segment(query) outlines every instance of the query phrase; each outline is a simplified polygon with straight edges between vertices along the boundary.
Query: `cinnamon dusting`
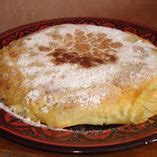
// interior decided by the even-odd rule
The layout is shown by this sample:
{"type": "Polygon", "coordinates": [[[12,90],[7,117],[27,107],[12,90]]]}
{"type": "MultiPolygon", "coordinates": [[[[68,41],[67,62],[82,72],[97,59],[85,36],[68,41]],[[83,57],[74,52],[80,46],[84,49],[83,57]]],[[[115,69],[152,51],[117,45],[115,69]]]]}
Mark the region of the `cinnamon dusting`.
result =
{"type": "Polygon", "coordinates": [[[68,52],[67,50],[63,49],[55,49],[55,51],[53,51],[55,52],[48,54],[53,56],[53,62],[57,65],[65,63],[78,64],[83,67],[88,68],[94,66],[96,66],[100,64],[114,63],[117,59],[117,56],[116,56],[112,54],[108,54],[106,53],[101,56],[101,58],[95,56],[91,54],[79,55],[78,53],[74,52],[68,52]]]}
{"type": "MultiPolygon", "coordinates": [[[[73,35],[69,33],[61,37],[60,36],[59,34],[55,34],[56,41],[57,40],[61,40],[62,37],[62,44],[66,46],[61,47],[58,47],[52,51],[48,56],[52,56],[52,61],[57,65],[63,64],[66,63],[77,64],[85,68],[96,66],[100,64],[116,63],[117,57],[115,49],[122,47],[122,43],[118,42],[113,42],[112,39],[108,38],[106,34],[104,33],[99,33],[95,34],[91,33],[86,34],[82,31],[80,30],[76,30],[73,35]]],[[[40,47],[41,50],[48,50],[50,49],[43,48],[40,47]]]]}

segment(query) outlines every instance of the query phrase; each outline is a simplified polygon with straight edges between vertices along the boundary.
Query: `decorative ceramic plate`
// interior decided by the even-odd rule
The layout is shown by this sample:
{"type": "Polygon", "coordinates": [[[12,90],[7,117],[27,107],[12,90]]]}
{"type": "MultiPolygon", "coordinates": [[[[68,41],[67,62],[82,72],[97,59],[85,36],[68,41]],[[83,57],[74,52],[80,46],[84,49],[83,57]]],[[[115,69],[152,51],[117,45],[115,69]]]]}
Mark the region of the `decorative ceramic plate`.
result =
{"type": "MultiPolygon", "coordinates": [[[[100,126],[84,125],[72,127],[62,130],[53,130],[46,127],[39,127],[30,125],[15,117],[0,107],[0,135],[15,141],[22,144],[35,148],[52,151],[68,153],[90,153],[105,152],[112,151],[121,150],[133,147],[143,144],[147,144],[152,142],[157,141],[157,115],[151,118],[143,124],[135,125],[132,124],[128,125],[118,125],[100,126]]],[[[29,34],[42,29],[50,26],[55,25],[66,23],[81,24],[87,24],[105,26],[119,29],[123,31],[128,31],[138,35],[150,41],[155,45],[157,45],[157,31],[138,25],[130,23],[117,20],[100,18],[69,18],[67,19],[59,19],[43,21],[30,24],[18,27],[5,32],[0,35],[0,49],[4,46],[6,46],[12,41],[29,34]]]]}

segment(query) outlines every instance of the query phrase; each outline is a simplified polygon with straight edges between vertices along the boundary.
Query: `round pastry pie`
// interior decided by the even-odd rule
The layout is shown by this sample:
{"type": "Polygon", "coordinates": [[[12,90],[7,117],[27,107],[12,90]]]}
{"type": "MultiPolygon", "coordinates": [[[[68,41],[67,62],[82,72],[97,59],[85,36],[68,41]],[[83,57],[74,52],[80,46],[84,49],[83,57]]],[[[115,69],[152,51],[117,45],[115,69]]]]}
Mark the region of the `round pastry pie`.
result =
{"type": "Polygon", "coordinates": [[[9,46],[3,48],[0,52],[0,97],[11,110],[22,117],[36,122],[40,122],[48,126],[55,128],[62,128],[82,124],[102,125],[113,124],[141,123],[145,121],[150,117],[157,114],[157,48],[149,42],[133,34],[110,28],[100,26],[88,25],[84,25],[64,24],[50,27],[12,42],[9,46]]]}

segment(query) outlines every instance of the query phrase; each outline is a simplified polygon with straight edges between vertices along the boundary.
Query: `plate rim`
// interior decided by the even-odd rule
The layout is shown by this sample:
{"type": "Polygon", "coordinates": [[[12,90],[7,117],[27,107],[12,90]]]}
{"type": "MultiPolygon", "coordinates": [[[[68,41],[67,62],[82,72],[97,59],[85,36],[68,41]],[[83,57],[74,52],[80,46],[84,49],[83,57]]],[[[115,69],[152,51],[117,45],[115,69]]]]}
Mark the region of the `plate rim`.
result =
{"type": "Polygon", "coordinates": [[[39,20],[32,22],[26,23],[28,24],[24,24],[17,26],[16,26],[12,28],[10,28],[0,33],[0,37],[4,35],[6,35],[6,34],[18,29],[32,25],[35,25],[41,23],[49,22],[53,21],[68,20],[73,20],[77,19],[75,20],[90,19],[98,20],[102,20],[106,19],[104,20],[118,21],[120,22],[129,24],[138,26],[143,27],[149,29],[154,32],[157,33],[157,28],[152,26],[148,26],[148,25],[138,22],[131,22],[128,20],[118,19],[120,18],[113,19],[115,18],[99,17],[90,16],[88,17],[89,16],[86,16],[82,17],[67,17],[55,18],[51,19],[51,18],[49,19],[39,20]]]}
{"type": "MultiPolygon", "coordinates": [[[[0,33],[0,40],[2,40],[2,38],[10,34],[20,30],[25,29],[29,27],[33,27],[33,26],[47,23],[63,21],[63,23],[72,20],[100,20],[115,21],[126,24],[136,26],[142,28],[142,27],[152,32],[157,35],[157,30],[155,30],[152,28],[151,27],[135,23],[122,20],[109,18],[89,17],[76,17],[78,18],[73,17],[71,18],[63,18],[53,19],[43,20],[26,24],[16,27],[15,27],[4,32],[0,33]]],[[[157,128],[155,128],[153,132],[152,132],[148,135],[138,140],[142,140],[144,138],[149,138],[149,137],[154,136],[154,139],[153,137],[151,138],[151,142],[150,141],[147,143],[151,143],[154,142],[153,140],[157,138],[156,136],[157,134],[157,128]]],[[[7,130],[4,126],[0,126],[0,129],[6,132],[12,134],[17,132],[11,132],[11,130],[7,130]]],[[[91,145],[89,149],[87,148],[89,145],[86,148],[86,150],[82,150],[84,151],[79,153],[83,153],[90,152],[91,147],[91,145]]],[[[138,142],[135,140],[132,141],[123,143],[124,144],[135,142],[138,142]]],[[[148,141],[141,141],[139,145],[146,144],[144,143],[148,141]]],[[[98,146],[102,148],[107,147],[112,147],[112,144],[111,146],[98,146]]],[[[84,147],[85,146],[79,147],[77,146],[73,148],[80,148],[80,149],[84,147]]],[[[122,144],[114,144],[113,146],[117,146],[122,144]]],[[[17,136],[20,134],[13,135],[23,138],[22,136],[17,136]]],[[[34,140],[30,140],[29,138],[30,142],[35,142],[34,140]]],[[[54,146],[63,147],[60,145],[56,145],[54,146]]],[[[68,147],[64,145],[63,148],[68,147]]],[[[104,150],[103,153],[104,151],[106,152],[108,150],[104,150]]],[[[71,152],[73,153],[75,153],[76,152],[71,152]]],[[[134,147],[133,144],[132,147],[134,147]]],[[[69,153],[71,153],[70,152],[66,152],[69,153]]],[[[48,145],[49,145],[49,144],[45,144],[48,145]]],[[[52,144],[50,144],[51,145],[52,147],[52,144]]],[[[67,146],[70,147],[72,146],[67,146]]]]}

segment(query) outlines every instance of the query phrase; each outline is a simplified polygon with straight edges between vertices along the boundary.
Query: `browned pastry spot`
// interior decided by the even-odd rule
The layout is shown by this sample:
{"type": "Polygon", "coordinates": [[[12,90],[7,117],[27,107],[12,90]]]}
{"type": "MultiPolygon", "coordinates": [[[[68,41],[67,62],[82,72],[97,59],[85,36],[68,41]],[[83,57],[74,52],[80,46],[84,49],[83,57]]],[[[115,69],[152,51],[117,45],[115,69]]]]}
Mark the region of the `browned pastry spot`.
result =
{"type": "Polygon", "coordinates": [[[14,58],[15,57],[19,56],[18,55],[18,53],[14,51],[9,51],[9,55],[14,58]]]}

